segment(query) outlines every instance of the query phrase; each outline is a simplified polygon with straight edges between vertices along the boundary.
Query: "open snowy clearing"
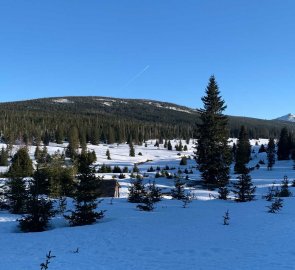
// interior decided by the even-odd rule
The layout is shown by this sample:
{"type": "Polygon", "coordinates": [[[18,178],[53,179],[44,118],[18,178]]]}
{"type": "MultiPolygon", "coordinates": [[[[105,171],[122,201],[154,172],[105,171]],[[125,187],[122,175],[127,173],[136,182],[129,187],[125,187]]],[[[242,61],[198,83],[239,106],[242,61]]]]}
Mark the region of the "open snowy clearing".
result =
{"type": "MultiPolygon", "coordinates": [[[[277,161],[272,171],[267,171],[266,165],[261,165],[260,169],[251,171],[252,180],[257,187],[255,202],[237,203],[233,201],[214,200],[215,191],[202,189],[198,186],[185,188],[196,195],[196,199],[184,209],[182,201],[166,199],[156,204],[156,209],[152,212],[141,212],[136,209],[136,204],[128,203],[126,199],[130,179],[128,174],[126,179],[120,180],[121,188],[121,198],[114,199],[112,205],[110,198],[105,198],[98,208],[106,210],[105,218],[93,225],[80,227],[69,227],[63,217],[57,216],[51,222],[51,227],[48,231],[40,233],[19,233],[16,220],[19,216],[10,214],[4,211],[0,211],[1,260],[0,269],[20,269],[25,270],[40,269],[40,263],[44,262],[46,253],[50,250],[56,257],[51,260],[49,269],[71,270],[86,269],[205,269],[294,269],[293,261],[295,257],[294,245],[295,237],[294,229],[295,221],[295,197],[285,198],[282,211],[277,214],[268,214],[266,206],[271,205],[262,198],[273,181],[278,185],[286,174],[291,182],[295,177],[292,161],[277,161]],[[230,217],[229,226],[223,226],[223,215],[228,209],[230,217]]],[[[179,166],[180,157],[175,150],[169,151],[160,146],[160,148],[154,147],[155,141],[149,141],[147,146],[135,146],[136,157],[130,158],[128,145],[108,145],[88,146],[97,153],[97,166],[104,164],[133,167],[134,163],[142,163],[138,166],[142,174],[146,172],[145,182],[156,180],[157,185],[168,190],[173,187],[174,179],[154,178],[155,172],[147,173],[149,167],[175,167],[170,173],[177,173],[178,169],[192,169],[194,174],[189,174],[190,180],[198,180],[200,177],[193,159],[189,161],[187,166],[179,166]],[[112,160],[107,160],[105,153],[109,148],[112,160]],[[142,156],[137,155],[141,152],[142,156]]],[[[261,159],[266,161],[265,153],[257,153],[259,146],[253,146],[255,152],[249,166],[255,166],[261,159]]],[[[50,154],[58,150],[63,151],[66,145],[52,145],[47,148],[50,154]]],[[[187,152],[181,152],[182,155],[192,155],[194,150],[192,140],[187,152]]],[[[30,154],[33,158],[35,147],[30,147],[30,154]]],[[[113,173],[103,176],[107,179],[112,177],[113,173]]],[[[236,175],[231,174],[232,181],[236,180],[236,175]]],[[[258,143],[267,143],[266,139],[258,143]]],[[[290,188],[294,195],[295,188],[290,188]]],[[[68,208],[72,207],[69,200],[68,208]]],[[[2,172],[8,168],[2,167],[2,172]]],[[[177,139],[173,144],[178,143],[177,139]]]]}

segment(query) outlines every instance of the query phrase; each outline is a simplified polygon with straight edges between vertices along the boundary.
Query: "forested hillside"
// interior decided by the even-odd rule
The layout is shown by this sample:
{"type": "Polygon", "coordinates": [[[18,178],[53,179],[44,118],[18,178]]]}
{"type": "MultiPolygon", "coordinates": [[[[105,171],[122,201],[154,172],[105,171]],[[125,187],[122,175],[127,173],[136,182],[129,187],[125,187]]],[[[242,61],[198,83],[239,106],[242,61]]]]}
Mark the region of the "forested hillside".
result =
{"type": "MultiPolygon", "coordinates": [[[[169,103],[149,100],[127,99],[123,99],[100,97],[57,97],[53,98],[48,98],[14,102],[0,103],[0,128],[2,140],[9,143],[19,140],[29,143],[37,142],[43,140],[45,143],[49,141],[55,141],[59,142],[68,138],[69,134],[73,127],[78,127],[80,142],[89,142],[96,144],[100,141],[104,141],[109,143],[132,141],[138,143],[151,138],[163,139],[180,138],[186,139],[196,137],[197,133],[197,129],[196,124],[199,118],[199,114],[197,110],[169,103]]],[[[295,125],[291,123],[283,123],[279,121],[272,120],[272,121],[240,117],[230,117],[230,136],[237,137],[241,125],[245,125],[251,138],[266,137],[278,137],[283,126],[287,126],[290,131],[294,130],[295,125]]]]}

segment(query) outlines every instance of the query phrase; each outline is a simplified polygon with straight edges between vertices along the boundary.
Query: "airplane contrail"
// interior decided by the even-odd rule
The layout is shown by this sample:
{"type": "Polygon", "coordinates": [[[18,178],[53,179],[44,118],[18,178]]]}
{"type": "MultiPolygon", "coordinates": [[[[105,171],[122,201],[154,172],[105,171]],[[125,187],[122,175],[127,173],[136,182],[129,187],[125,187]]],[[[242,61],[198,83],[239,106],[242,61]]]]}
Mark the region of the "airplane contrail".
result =
{"type": "Polygon", "coordinates": [[[126,83],[122,88],[123,89],[125,88],[129,85],[134,81],[140,77],[143,73],[149,69],[150,65],[145,66],[140,72],[139,72],[126,83]]]}

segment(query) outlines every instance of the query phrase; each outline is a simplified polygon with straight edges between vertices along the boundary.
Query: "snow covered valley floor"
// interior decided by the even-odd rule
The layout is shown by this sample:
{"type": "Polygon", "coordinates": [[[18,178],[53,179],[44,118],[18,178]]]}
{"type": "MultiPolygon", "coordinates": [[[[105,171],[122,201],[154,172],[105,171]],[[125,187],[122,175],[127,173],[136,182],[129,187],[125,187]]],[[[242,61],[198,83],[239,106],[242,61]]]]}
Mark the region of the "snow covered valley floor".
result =
{"type": "MultiPolygon", "coordinates": [[[[17,228],[17,216],[4,211],[0,211],[0,238],[1,270],[27,270],[40,269],[40,265],[49,251],[55,256],[49,265],[49,270],[95,270],[100,269],[104,270],[177,269],[189,270],[226,269],[294,269],[295,253],[295,197],[284,198],[282,210],[276,214],[267,213],[267,207],[271,204],[261,197],[275,180],[278,186],[286,174],[291,182],[295,177],[292,161],[277,161],[272,171],[267,171],[265,164],[251,172],[252,179],[257,188],[255,201],[243,203],[213,199],[214,191],[197,188],[186,187],[197,197],[184,209],[183,202],[166,198],[156,204],[155,210],[151,212],[138,211],[135,204],[128,203],[126,199],[129,177],[119,181],[122,187],[121,198],[114,199],[112,205],[109,197],[97,206],[106,211],[105,218],[93,225],[80,227],[69,227],[66,221],[60,215],[52,219],[50,230],[40,233],[21,233],[17,228]],[[229,226],[223,226],[223,216],[228,209],[230,217],[229,226]]],[[[106,164],[132,167],[134,163],[153,160],[138,166],[143,173],[151,166],[166,166],[175,167],[175,171],[186,168],[192,169],[194,173],[188,176],[193,180],[199,178],[199,173],[195,168],[195,160],[189,160],[188,166],[179,166],[180,157],[175,150],[171,151],[155,147],[152,142],[148,147],[136,146],[136,153],[142,151],[142,156],[128,157],[128,145],[110,147],[105,145],[91,146],[97,153],[97,165],[106,164]],[[105,156],[106,148],[110,149],[112,160],[108,161],[105,156]]],[[[173,186],[173,179],[155,178],[153,172],[144,181],[155,180],[160,187],[168,189],[173,186]]],[[[265,153],[257,153],[259,146],[252,146],[255,151],[249,165],[254,166],[261,159],[265,159],[265,153]]],[[[193,154],[192,143],[187,152],[180,152],[184,155],[193,154]]],[[[52,145],[48,150],[53,153],[59,146],[52,145]]],[[[290,187],[291,192],[295,195],[295,188],[290,187]]],[[[232,173],[232,182],[237,177],[232,173]]],[[[29,153],[34,153],[33,146],[29,153]]],[[[104,178],[111,178],[111,173],[104,178]]]]}

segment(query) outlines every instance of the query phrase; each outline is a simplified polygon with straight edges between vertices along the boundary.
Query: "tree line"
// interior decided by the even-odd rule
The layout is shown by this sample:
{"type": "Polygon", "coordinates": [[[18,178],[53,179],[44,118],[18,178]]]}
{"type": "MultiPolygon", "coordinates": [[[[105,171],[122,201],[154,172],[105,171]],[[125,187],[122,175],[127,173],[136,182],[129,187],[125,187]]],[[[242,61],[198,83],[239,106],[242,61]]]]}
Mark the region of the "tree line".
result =
{"type": "MultiPolygon", "coordinates": [[[[70,132],[76,127],[80,144],[87,142],[94,144],[103,143],[114,143],[131,142],[139,144],[149,139],[156,139],[160,140],[177,138],[182,139],[196,138],[198,134],[198,125],[201,121],[201,110],[191,110],[186,112],[168,109],[164,107],[172,104],[160,103],[156,106],[151,106],[148,101],[140,100],[118,100],[110,106],[103,105],[101,101],[96,101],[100,98],[90,97],[70,97],[69,103],[62,104],[54,101],[54,99],[42,99],[19,102],[3,103],[0,104],[0,139],[8,144],[13,144],[17,142],[28,144],[37,144],[42,141],[46,145],[50,142],[60,143],[66,140],[71,136],[70,132]]],[[[233,117],[231,116],[228,123],[229,127],[229,136],[234,137],[238,137],[241,124],[246,127],[250,138],[278,138],[282,127],[287,126],[289,130],[294,131],[294,125],[277,121],[270,121],[241,117],[233,117]]],[[[185,110],[185,108],[180,107],[180,109],[185,110]]]]}

